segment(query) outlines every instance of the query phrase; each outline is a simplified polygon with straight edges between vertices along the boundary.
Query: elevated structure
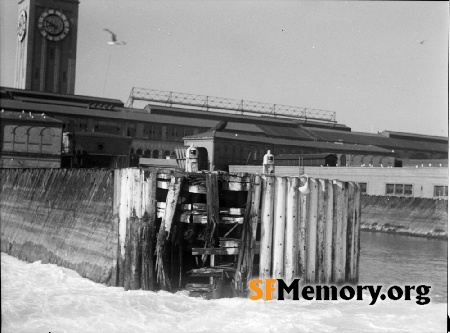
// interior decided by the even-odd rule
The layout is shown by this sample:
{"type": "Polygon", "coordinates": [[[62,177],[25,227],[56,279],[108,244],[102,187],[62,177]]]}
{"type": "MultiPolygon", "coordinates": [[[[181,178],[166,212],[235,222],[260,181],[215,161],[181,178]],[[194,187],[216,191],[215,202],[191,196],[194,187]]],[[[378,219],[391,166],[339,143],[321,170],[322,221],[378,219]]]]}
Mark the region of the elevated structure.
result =
{"type": "Polygon", "coordinates": [[[336,113],[332,111],[291,106],[250,101],[224,98],[211,96],[190,94],[133,87],[130,93],[129,99],[127,103],[127,107],[133,107],[134,101],[138,100],[159,103],[168,106],[179,105],[210,110],[219,110],[225,112],[237,112],[243,115],[246,114],[253,115],[288,118],[294,119],[303,122],[310,120],[321,121],[328,123],[336,123],[336,113]]]}

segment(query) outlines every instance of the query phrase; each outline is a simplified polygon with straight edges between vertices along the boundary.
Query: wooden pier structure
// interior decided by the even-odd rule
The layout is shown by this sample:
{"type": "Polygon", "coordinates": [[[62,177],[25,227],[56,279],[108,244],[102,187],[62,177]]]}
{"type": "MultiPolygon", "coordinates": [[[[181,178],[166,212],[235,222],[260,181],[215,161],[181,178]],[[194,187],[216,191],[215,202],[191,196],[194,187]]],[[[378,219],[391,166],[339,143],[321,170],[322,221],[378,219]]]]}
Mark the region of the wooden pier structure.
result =
{"type": "Polygon", "coordinates": [[[253,278],[281,278],[288,282],[298,277],[304,284],[324,283],[329,284],[357,283],[359,267],[361,206],[359,184],[336,180],[290,177],[280,177],[275,175],[247,174],[233,175],[215,172],[189,173],[140,168],[128,168],[114,170],[113,220],[118,227],[118,245],[116,277],[116,285],[126,289],[169,290],[189,289],[191,295],[201,295],[214,298],[225,296],[246,296],[248,292],[248,282],[253,278]],[[299,186],[306,186],[305,181],[309,190],[305,194],[299,191],[299,186]]]}

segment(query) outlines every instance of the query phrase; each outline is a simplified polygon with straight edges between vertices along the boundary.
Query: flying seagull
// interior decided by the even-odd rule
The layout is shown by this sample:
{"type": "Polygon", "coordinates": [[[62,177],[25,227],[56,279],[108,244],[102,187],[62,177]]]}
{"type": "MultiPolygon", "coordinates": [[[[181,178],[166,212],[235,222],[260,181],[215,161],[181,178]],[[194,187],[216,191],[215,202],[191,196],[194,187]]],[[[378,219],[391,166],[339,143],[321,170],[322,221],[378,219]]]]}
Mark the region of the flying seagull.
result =
{"type": "Polygon", "coordinates": [[[111,31],[108,29],[104,28],[104,31],[109,32],[111,35],[111,41],[107,42],[108,45],[124,45],[127,43],[122,41],[121,42],[117,41],[117,39],[116,34],[111,31]]]}
{"type": "Polygon", "coordinates": [[[428,40],[423,40],[419,42],[419,44],[423,44],[428,40]]]}

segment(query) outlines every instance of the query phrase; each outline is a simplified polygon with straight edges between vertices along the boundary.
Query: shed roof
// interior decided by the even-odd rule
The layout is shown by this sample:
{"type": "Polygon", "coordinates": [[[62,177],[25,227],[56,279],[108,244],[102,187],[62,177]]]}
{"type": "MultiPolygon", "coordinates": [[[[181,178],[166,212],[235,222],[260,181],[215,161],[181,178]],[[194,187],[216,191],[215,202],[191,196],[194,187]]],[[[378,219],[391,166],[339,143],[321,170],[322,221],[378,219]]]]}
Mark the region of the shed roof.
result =
{"type": "Polygon", "coordinates": [[[298,160],[299,158],[308,159],[324,159],[329,156],[331,155],[336,157],[335,153],[320,153],[316,154],[279,154],[274,157],[278,160],[298,160]]]}
{"type": "Polygon", "coordinates": [[[234,134],[233,133],[210,131],[182,138],[185,140],[192,140],[213,139],[217,138],[247,142],[262,143],[283,146],[291,146],[312,148],[336,151],[349,151],[363,154],[366,153],[379,153],[385,155],[393,155],[391,151],[371,145],[347,144],[338,144],[326,142],[320,142],[284,139],[276,138],[272,138],[261,136],[234,134]]]}
{"type": "Polygon", "coordinates": [[[355,132],[347,132],[330,130],[316,129],[311,129],[312,132],[316,133],[319,140],[324,141],[334,142],[353,143],[365,145],[373,145],[386,148],[387,149],[397,149],[418,150],[431,151],[448,152],[448,143],[441,143],[425,141],[390,138],[376,134],[355,132]]]}
{"type": "Polygon", "coordinates": [[[13,111],[6,111],[2,109],[0,112],[0,119],[5,120],[12,120],[22,122],[35,122],[48,124],[52,124],[56,126],[63,126],[63,122],[48,116],[43,113],[34,113],[22,111],[23,112],[13,111]]]}

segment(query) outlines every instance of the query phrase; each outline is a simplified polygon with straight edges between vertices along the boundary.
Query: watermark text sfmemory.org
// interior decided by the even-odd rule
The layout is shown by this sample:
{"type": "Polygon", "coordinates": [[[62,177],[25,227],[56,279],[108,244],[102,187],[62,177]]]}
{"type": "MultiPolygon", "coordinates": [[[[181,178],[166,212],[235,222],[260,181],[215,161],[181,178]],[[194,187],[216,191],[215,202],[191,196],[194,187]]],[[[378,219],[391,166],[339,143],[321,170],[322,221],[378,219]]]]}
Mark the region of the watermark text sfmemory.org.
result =
{"type": "Polygon", "coordinates": [[[362,300],[368,296],[367,291],[371,299],[370,305],[375,304],[379,299],[382,300],[388,299],[393,300],[410,300],[415,298],[417,304],[422,305],[428,304],[431,300],[427,296],[431,290],[431,286],[423,285],[414,286],[410,285],[400,286],[390,286],[386,292],[382,292],[382,286],[364,285],[349,286],[351,285],[340,286],[308,285],[300,287],[300,279],[294,279],[291,284],[287,285],[283,279],[254,279],[249,282],[250,294],[250,300],[257,300],[261,299],[268,300],[284,300],[286,295],[290,295],[289,298],[296,300],[302,298],[306,300],[353,300],[351,299],[362,300]]]}

